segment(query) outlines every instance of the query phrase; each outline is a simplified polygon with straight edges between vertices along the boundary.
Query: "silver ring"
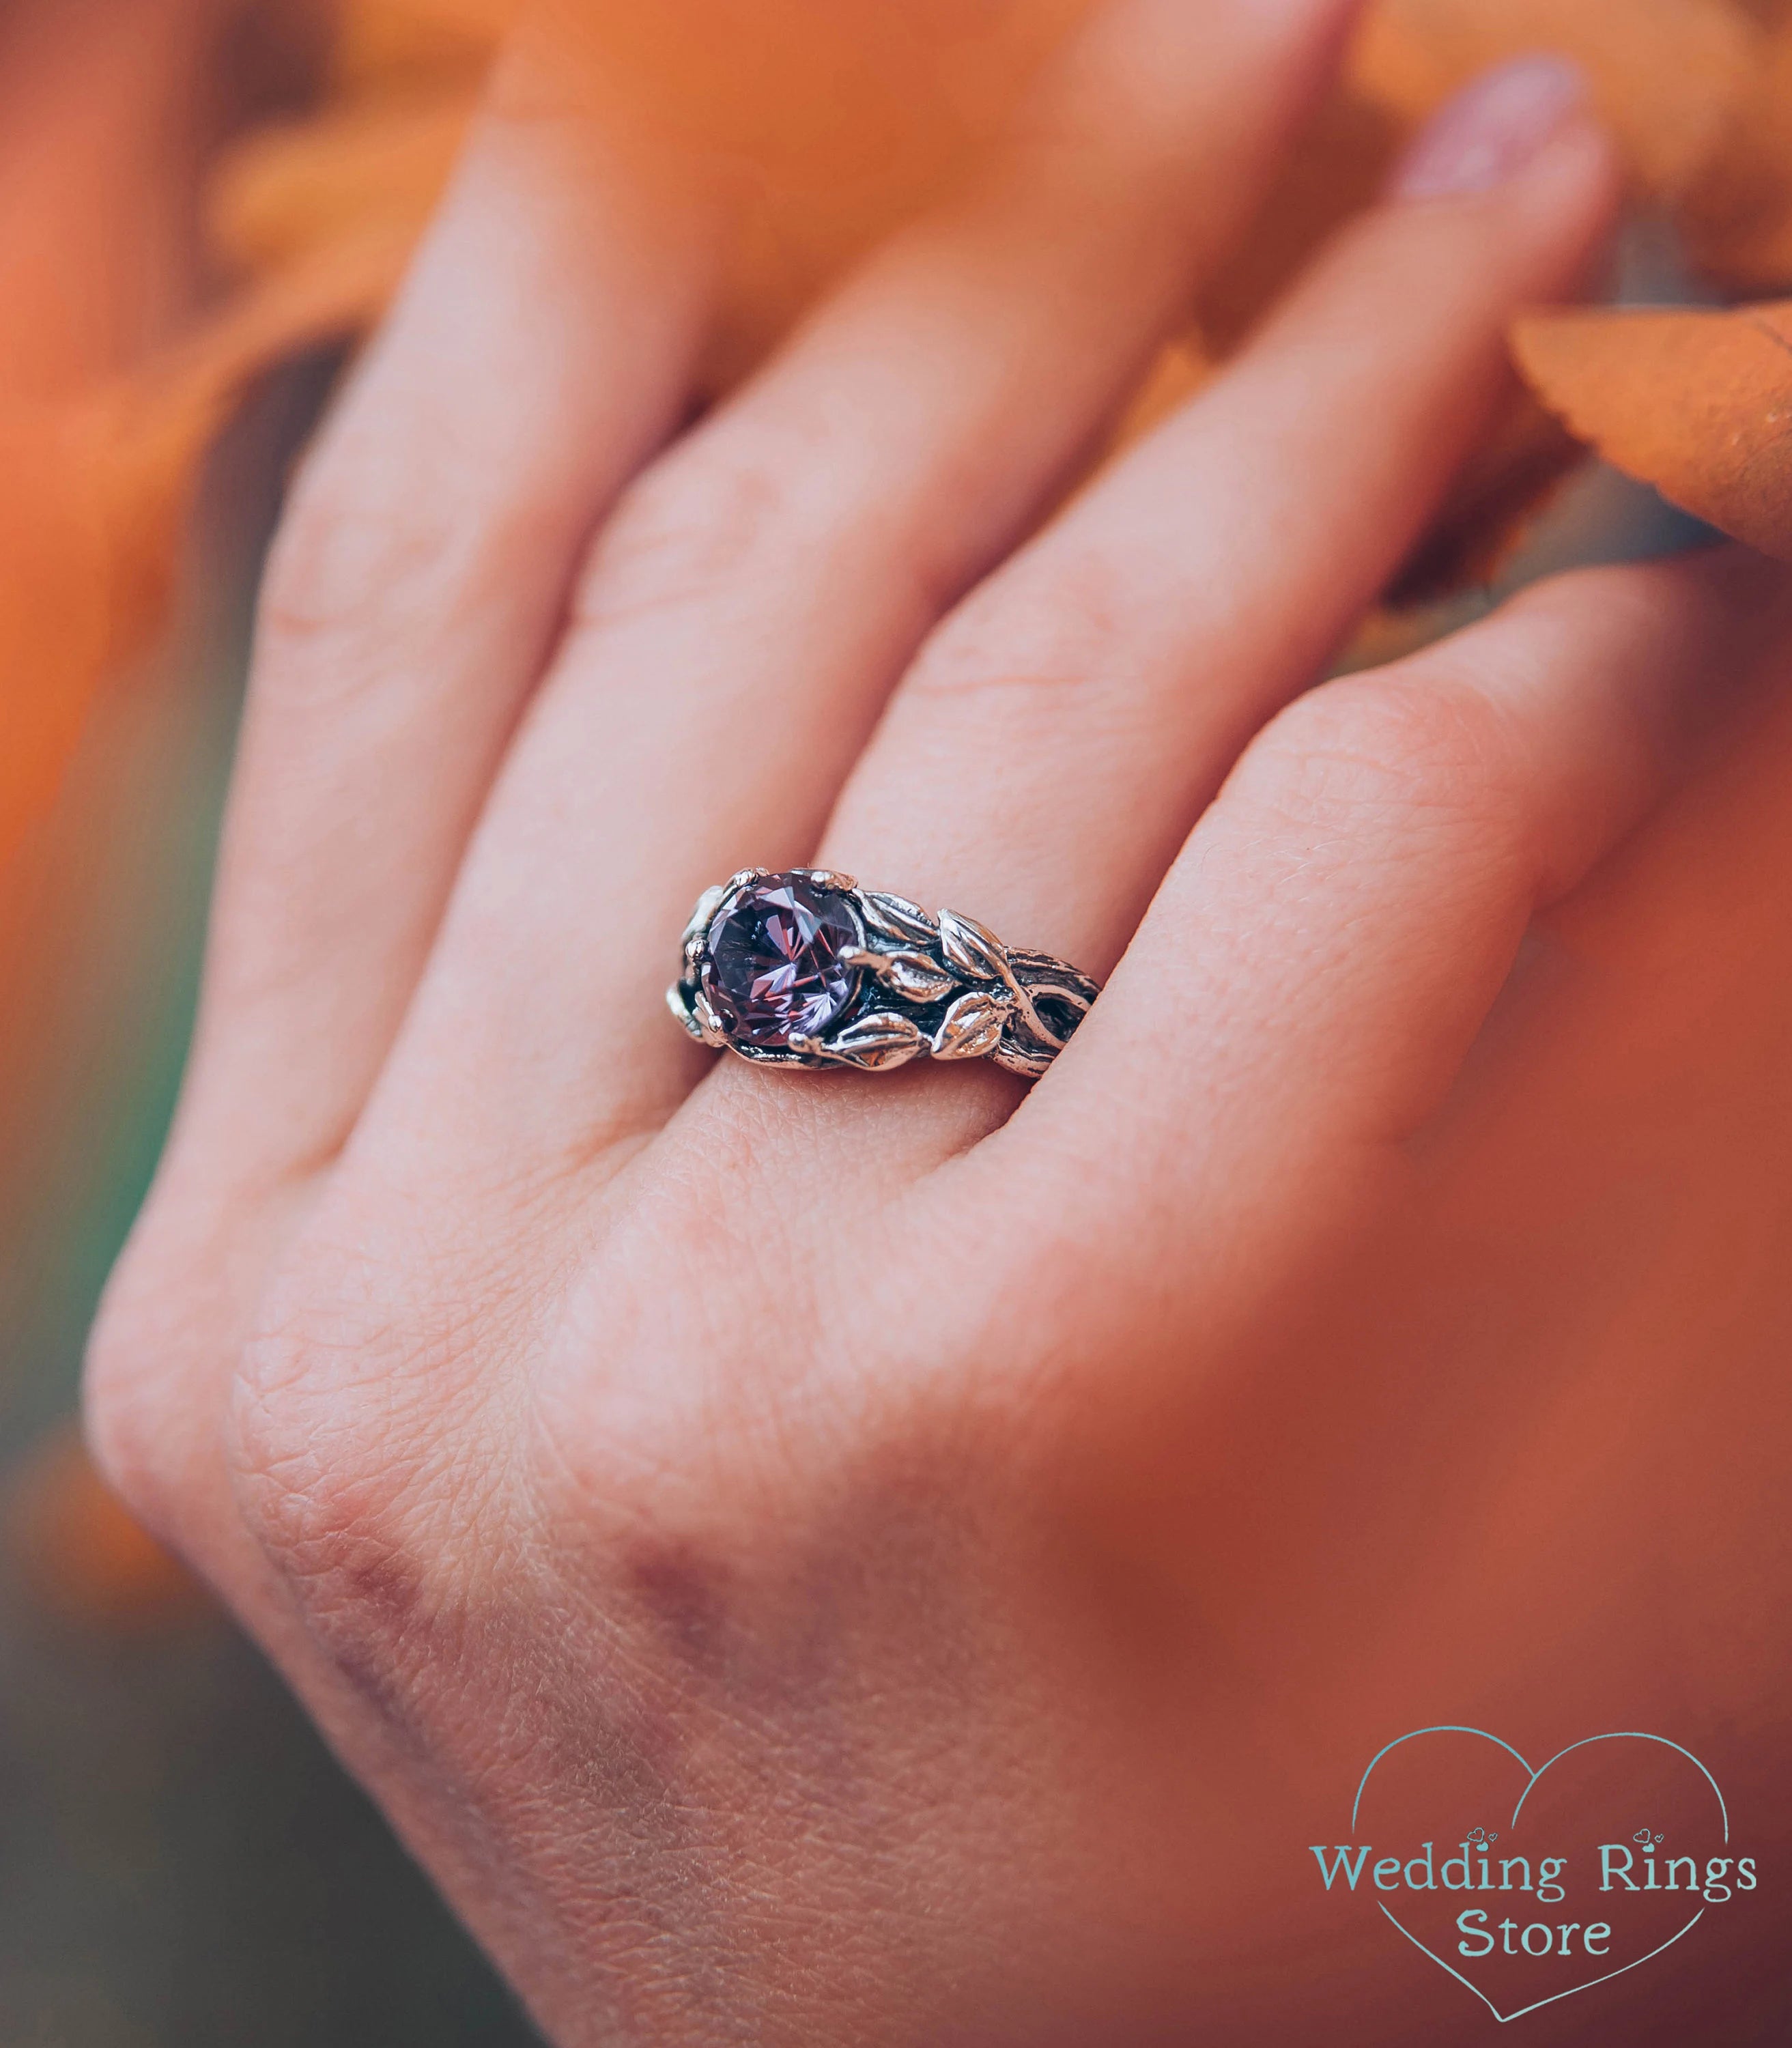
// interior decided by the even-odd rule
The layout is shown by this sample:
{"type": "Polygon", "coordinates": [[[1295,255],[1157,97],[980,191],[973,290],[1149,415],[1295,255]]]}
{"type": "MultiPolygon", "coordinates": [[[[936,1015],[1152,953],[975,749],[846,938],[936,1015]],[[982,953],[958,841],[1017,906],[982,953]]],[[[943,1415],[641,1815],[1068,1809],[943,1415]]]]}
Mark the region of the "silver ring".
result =
{"type": "Polygon", "coordinates": [[[814,1069],[839,1066],[884,1072],[922,1057],[948,1061],[987,1057],[1009,1071],[1033,1079],[1044,1073],[1098,998],[1100,983],[1045,953],[1010,950],[979,923],[947,910],[936,918],[903,898],[862,888],[851,877],[832,871],[741,871],[700,898],[684,938],[682,973],[667,998],[675,1018],[694,1039],[762,1065],[814,1069]]]}

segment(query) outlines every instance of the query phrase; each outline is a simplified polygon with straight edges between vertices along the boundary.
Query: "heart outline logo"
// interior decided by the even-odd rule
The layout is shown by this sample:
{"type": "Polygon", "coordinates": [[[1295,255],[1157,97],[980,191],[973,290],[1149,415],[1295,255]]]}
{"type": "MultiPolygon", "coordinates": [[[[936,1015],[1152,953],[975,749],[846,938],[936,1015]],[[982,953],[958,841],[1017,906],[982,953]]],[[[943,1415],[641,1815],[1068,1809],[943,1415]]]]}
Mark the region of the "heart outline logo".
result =
{"type": "MultiPolygon", "coordinates": [[[[1725,1845],[1731,1839],[1727,1803],[1713,1775],[1697,1756],[1669,1739],[1639,1731],[1613,1731],[1571,1743],[1534,1769],[1511,1744],[1484,1730],[1454,1724],[1414,1730],[1385,1744],[1367,1767],[1352,1805],[1351,1822],[1355,1834],[1362,1799],[1373,1772],[1385,1757],[1406,1743],[1429,1734],[1457,1733],[1477,1736],[1507,1751],[1527,1775],[1527,1781],[1515,1804],[1508,1827],[1515,1827],[1531,1791],[1553,1765],[1573,1752],[1600,1742],[1628,1739],[1657,1743],[1691,1761],[1708,1782],[1717,1802],[1725,1845]]],[[[1413,1934],[1385,1905],[1378,1900],[1379,1909],[1406,1939],[1483,2002],[1498,2022],[1504,2024],[1637,1968],[1678,1942],[1704,1917],[1704,1906],[1674,1934],[1647,1954],[1608,1972],[1508,2013],[1502,2013],[1483,1991],[1413,1934]]]]}

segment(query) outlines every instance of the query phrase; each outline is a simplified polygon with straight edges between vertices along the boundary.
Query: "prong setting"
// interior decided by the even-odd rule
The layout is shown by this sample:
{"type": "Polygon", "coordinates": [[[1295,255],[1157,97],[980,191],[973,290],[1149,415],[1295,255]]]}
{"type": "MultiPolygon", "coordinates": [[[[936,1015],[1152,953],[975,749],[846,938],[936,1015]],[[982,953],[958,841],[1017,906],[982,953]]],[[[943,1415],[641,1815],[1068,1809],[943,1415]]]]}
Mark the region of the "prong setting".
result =
{"type": "Polygon", "coordinates": [[[814,1070],[844,1067],[882,1072],[925,1057],[950,1061],[984,1057],[1030,1080],[1043,1074],[1097,998],[1100,985],[1061,961],[1041,953],[1010,951],[984,927],[948,910],[934,917],[906,898],[869,890],[838,871],[745,869],[701,897],[685,937],[680,979],[668,995],[674,1016],[692,1038],[758,1064],[814,1070]]]}

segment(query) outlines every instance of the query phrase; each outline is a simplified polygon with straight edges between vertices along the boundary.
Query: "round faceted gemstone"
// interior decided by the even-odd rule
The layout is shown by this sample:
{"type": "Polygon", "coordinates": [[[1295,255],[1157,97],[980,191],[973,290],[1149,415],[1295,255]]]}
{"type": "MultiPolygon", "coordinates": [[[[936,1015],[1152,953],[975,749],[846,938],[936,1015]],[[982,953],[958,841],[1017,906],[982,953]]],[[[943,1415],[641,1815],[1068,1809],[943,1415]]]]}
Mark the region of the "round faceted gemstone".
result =
{"type": "Polygon", "coordinates": [[[778,875],[746,885],[731,900],[708,934],[709,986],[712,999],[736,1038],[770,1049],[785,1046],[793,1035],[820,1034],[840,1017],[857,995],[863,974],[842,957],[863,944],[861,926],[849,898],[795,875],[778,875]]]}

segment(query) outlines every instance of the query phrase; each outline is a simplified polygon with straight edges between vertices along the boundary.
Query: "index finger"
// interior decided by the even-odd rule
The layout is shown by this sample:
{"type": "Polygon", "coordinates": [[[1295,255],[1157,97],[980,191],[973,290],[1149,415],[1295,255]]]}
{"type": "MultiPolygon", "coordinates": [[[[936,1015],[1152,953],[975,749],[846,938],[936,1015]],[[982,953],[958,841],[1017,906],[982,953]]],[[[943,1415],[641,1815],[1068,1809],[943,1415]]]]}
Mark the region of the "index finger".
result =
{"type": "Polygon", "coordinates": [[[722,201],[659,137],[631,123],[581,72],[525,40],[502,62],[452,185],[398,303],[305,464],[270,566],[221,865],[197,1051],[184,1123],[226,1122],[234,1151],[268,1174],[330,1156],[357,1116],[410,995],[479,806],[557,630],[583,546],[607,504],[677,424],[703,342],[720,255],[722,201]]]}

